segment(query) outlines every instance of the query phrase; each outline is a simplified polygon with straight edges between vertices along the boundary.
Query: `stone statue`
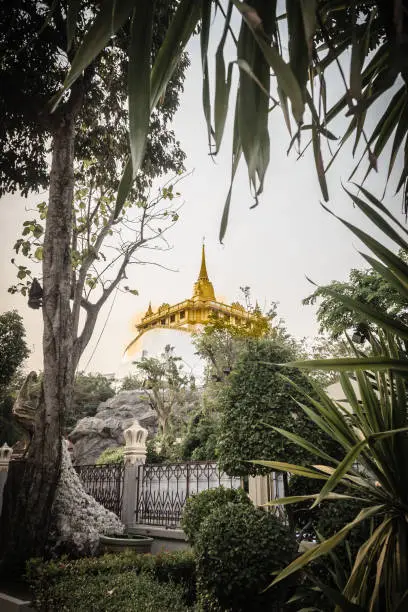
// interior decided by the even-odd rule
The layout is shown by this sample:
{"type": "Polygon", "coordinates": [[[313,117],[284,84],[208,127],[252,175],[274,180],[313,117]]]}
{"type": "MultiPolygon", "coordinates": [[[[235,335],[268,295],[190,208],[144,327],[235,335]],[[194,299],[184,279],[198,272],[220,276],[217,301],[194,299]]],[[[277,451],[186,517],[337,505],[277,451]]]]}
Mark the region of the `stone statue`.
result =
{"type": "Polygon", "coordinates": [[[15,419],[18,423],[24,429],[25,435],[24,455],[26,454],[34,432],[36,411],[38,407],[38,403],[40,386],[37,375],[35,371],[31,371],[26,378],[18,394],[13,407],[12,413],[15,419]]]}

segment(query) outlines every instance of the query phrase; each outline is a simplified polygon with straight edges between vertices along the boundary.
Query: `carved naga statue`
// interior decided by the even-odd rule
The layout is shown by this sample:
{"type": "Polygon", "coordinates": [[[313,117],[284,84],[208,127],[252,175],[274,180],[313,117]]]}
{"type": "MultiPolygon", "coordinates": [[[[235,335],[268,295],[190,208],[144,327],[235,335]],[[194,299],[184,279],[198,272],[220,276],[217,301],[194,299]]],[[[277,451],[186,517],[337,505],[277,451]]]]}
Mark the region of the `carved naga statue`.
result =
{"type": "Polygon", "coordinates": [[[40,386],[37,375],[35,371],[31,371],[26,378],[22,386],[14,403],[12,413],[15,419],[19,423],[26,433],[25,438],[24,455],[27,451],[34,432],[36,412],[38,407],[38,402],[40,386]]]}

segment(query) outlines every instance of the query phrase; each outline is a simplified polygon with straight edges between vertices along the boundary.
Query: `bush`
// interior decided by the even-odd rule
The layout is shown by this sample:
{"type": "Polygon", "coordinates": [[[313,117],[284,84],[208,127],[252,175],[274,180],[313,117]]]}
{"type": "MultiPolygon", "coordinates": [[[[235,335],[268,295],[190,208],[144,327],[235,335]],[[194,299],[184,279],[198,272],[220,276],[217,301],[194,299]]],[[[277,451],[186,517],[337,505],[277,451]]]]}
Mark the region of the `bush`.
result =
{"type": "Polygon", "coordinates": [[[218,509],[229,503],[248,505],[252,505],[251,501],[243,489],[227,489],[223,487],[219,487],[214,489],[206,490],[187,499],[183,513],[181,525],[190,543],[194,545],[195,540],[200,530],[203,520],[210,515],[213,511],[218,509]]]}
{"type": "Polygon", "coordinates": [[[194,545],[196,554],[198,603],[201,611],[206,612],[219,610],[239,612],[271,610],[272,604],[287,601],[289,583],[282,583],[271,589],[262,592],[272,581],[274,572],[282,569],[293,559],[297,549],[297,545],[292,534],[275,517],[251,505],[236,503],[227,503],[212,512],[202,523],[194,545]]]}
{"type": "Polygon", "coordinates": [[[93,576],[69,576],[55,582],[50,591],[47,607],[39,606],[36,601],[36,609],[42,612],[46,610],[58,612],[62,610],[69,612],[132,612],[136,611],[141,612],[187,612],[188,608],[183,600],[183,592],[181,587],[172,583],[160,583],[147,574],[136,575],[132,570],[123,573],[110,575],[100,574],[93,576]]]}
{"type": "Polygon", "coordinates": [[[125,446],[120,447],[108,448],[103,451],[96,461],[96,465],[123,463],[124,455],[125,446]]]}
{"type": "MultiPolygon", "coordinates": [[[[38,559],[31,560],[27,567],[27,578],[33,594],[33,600],[38,610],[49,611],[62,608],[54,608],[54,601],[56,597],[62,597],[64,592],[69,594],[68,585],[74,588],[77,583],[79,588],[88,582],[94,584],[94,579],[107,579],[124,574],[131,573],[135,576],[145,574],[163,584],[170,583],[178,585],[182,592],[185,605],[191,605],[195,600],[196,577],[194,555],[189,551],[177,551],[170,553],[163,553],[156,555],[147,554],[143,555],[130,552],[126,552],[119,554],[107,554],[100,557],[72,561],[62,558],[57,561],[43,562],[38,559]]],[[[152,611],[161,609],[152,607],[152,611]]],[[[97,610],[105,608],[94,608],[97,610]]]]}

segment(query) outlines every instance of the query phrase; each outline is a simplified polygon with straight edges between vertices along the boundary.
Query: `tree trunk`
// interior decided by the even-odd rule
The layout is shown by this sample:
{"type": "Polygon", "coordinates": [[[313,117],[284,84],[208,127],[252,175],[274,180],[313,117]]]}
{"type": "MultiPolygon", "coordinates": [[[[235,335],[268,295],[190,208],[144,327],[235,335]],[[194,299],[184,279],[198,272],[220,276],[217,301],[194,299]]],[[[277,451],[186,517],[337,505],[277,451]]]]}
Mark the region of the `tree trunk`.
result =
{"type": "Polygon", "coordinates": [[[42,390],[38,403],[34,435],[24,462],[10,462],[9,474],[5,488],[0,527],[0,549],[4,567],[21,569],[25,560],[34,556],[43,556],[50,527],[51,511],[61,466],[61,441],[63,417],[71,401],[74,373],[72,361],[72,332],[70,302],[71,262],[70,247],[72,224],[72,210],[74,179],[74,113],[66,113],[61,119],[53,134],[52,155],[49,194],[49,201],[43,251],[43,316],[44,326],[43,339],[44,373],[42,390]]]}

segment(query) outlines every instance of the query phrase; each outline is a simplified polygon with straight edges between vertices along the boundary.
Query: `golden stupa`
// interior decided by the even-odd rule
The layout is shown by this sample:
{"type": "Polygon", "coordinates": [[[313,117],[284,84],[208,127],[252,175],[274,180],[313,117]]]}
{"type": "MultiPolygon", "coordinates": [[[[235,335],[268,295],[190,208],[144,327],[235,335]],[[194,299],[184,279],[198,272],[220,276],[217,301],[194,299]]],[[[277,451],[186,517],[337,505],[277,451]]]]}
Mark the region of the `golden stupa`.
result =
{"type": "Polygon", "coordinates": [[[154,313],[150,304],[140,323],[135,326],[138,333],[126,349],[127,352],[139,339],[145,333],[153,329],[177,329],[188,332],[197,331],[197,326],[206,324],[218,318],[222,318],[232,325],[252,325],[258,316],[249,312],[238,302],[233,302],[230,306],[216,300],[213,284],[209,279],[206,265],[205,248],[203,243],[200,269],[197,281],[194,283],[193,296],[172,306],[165,302],[154,313]]]}

